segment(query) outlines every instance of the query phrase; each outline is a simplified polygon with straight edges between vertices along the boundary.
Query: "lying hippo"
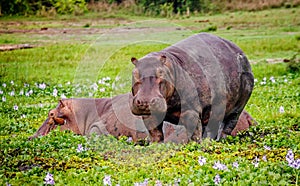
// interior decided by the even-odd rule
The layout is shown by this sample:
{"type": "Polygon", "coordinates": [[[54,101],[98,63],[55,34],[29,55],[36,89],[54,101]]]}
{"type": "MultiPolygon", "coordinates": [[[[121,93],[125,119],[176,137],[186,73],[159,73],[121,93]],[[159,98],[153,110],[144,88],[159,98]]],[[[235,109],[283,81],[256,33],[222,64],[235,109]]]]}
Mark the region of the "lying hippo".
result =
{"type": "MultiPolygon", "coordinates": [[[[132,137],[133,141],[148,140],[149,134],[140,117],[134,116],[130,111],[128,103],[128,93],[111,98],[92,99],[86,98],[80,98],[64,99],[60,100],[56,108],[48,112],[48,117],[35,134],[28,139],[31,139],[43,135],[47,135],[50,131],[54,129],[59,125],[61,130],[70,130],[79,135],[89,135],[93,132],[100,135],[103,134],[110,134],[116,137],[123,136],[132,137]]],[[[164,136],[164,142],[168,142],[183,143],[187,142],[187,137],[184,137],[184,132],[181,134],[186,129],[182,126],[174,125],[166,122],[163,126],[164,136]]],[[[246,118],[245,115],[241,115],[238,123],[236,127],[239,130],[248,128],[252,122],[253,118],[248,114],[246,118]]],[[[159,140],[163,138],[159,136],[150,140],[159,142],[159,140]]]]}
{"type": "Polygon", "coordinates": [[[130,111],[128,103],[128,98],[129,94],[124,94],[111,98],[102,98],[98,99],[84,98],[79,98],[63,99],[59,101],[59,103],[55,109],[49,111],[48,117],[35,134],[28,139],[31,139],[41,135],[45,135],[55,128],[59,125],[61,126],[61,130],[70,130],[79,135],[89,135],[93,133],[100,134],[110,134],[117,137],[120,136],[125,136],[132,137],[133,141],[137,141],[139,139],[146,139],[148,136],[148,132],[139,116],[134,116],[130,111]]]}
{"type": "Polygon", "coordinates": [[[161,121],[163,120],[171,123],[185,126],[187,133],[189,139],[200,142],[202,138],[219,139],[222,133],[231,134],[237,123],[238,119],[252,92],[254,83],[254,79],[249,62],[241,49],[229,41],[213,35],[204,33],[194,35],[171,46],[159,52],[150,53],[139,60],[133,57],[131,60],[135,67],[132,73],[132,95],[130,103],[132,113],[146,118],[150,115],[156,117],[157,122],[156,125],[146,126],[152,136],[153,130],[162,132],[161,121]]]}

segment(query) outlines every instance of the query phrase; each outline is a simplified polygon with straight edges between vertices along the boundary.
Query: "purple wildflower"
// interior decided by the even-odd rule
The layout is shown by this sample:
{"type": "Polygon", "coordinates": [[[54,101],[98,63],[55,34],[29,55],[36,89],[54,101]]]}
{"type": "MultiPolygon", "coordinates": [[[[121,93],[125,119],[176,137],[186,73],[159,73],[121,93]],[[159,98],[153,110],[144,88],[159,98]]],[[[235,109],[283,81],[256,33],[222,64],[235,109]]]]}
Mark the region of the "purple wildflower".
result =
{"type": "Polygon", "coordinates": [[[259,84],[264,85],[267,83],[264,81],[263,81],[259,84]]]}
{"type": "Polygon", "coordinates": [[[148,184],[148,180],[150,180],[146,178],[143,183],[145,186],[149,185],[148,184]]]}
{"type": "Polygon", "coordinates": [[[147,186],[148,184],[148,179],[145,179],[144,182],[138,183],[139,182],[135,183],[134,182],[134,186],[147,186]]]}
{"type": "Polygon", "coordinates": [[[78,153],[85,151],[85,150],[82,145],[83,144],[78,144],[77,152],[80,152],[78,153]]]}
{"type": "Polygon", "coordinates": [[[17,111],[18,110],[18,106],[16,104],[15,106],[14,104],[13,109],[17,111]]]}
{"type": "Polygon", "coordinates": [[[155,185],[156,186],[162,186],[162,182],[158,180],[156,180],[155,185]]]}
{"type": "Polygon", "coordinates": [[[255,167],[257,168],[259,164],[259,160],[260,162],[259,158],[255,157],[255,158],[252,163],[254,166],[255,167]]]}
{"type": "Polygon", "coordinates": [[[97,91],[98,87],[99,86],[95,83],[93,84],[89,87],[95,91],[97,91]]]}
{"type": "Polygon", "coordinates": [[[284,113],[285,111],[283,106],[280,106],[279,111],[279,113],[284,113]]]}
{"type": "Polygon", "coordinates": [[[271,150],[271,147],[270,147],[266,145],[264,147],[265,150],[271,150]]]}
{"type": "Polygon", "coordinates": [[[106,81],[110,81],[112,79],[109,77],[104,77],[103,80],[106,81]]]}
{"type": "Polygon", "coordinates": [[[99,91],[101,92],[105,92],[105,88],[100,88],[99,91]]]}
{"type": "Polygon", "coordinates": [[[288,150],[286,157],[286,159],[288,162],[289,163],[293,162],[294,160],[294,155],[292,151],[293,150],[288,150]]]}
{"type": "Polygon", "coordinates": [[[25,95],[28,97],[33,94],[33,90],[29,90],[25,95]]]}
{"type": "Polygon", "coordinates": [[[6,87],[6,83],[4,83],[1,85],[5,88],[6,87]]]}
{"type": "Polygon", "coordinates": [[[55,183],[53,176],[53,175],[48,172],[44,180],[46,181],[44,182],[45,184],[54,185],[55,183]]]}
{"type": "Polygon", "coordinates": [[[4,95],[2,98],[2,102],[6,102],[6,97],[4,95]]]}
{"type": "Polygon", "coordinates": [[[287,165],[289,165],[289,166],[295,169],[299,169],[300,167],[300,159],[296,159],[298,160],[295,160],[287,165]]]}
{"type": "Polygon", "coordinates": [[[4,93],[1,89],[0,92],[1,95],[4,93]]]}
{"type": "Polygon", "coordinates": [[[112,185],[111,180],[111,176],[109,175],[105,175],[105,177],[103,179],[103,183],[104,185],[108,185],[111,186],[112,185]]]}
{"type": "Polygon", "coordinates": [[[238,168],[239,166],[238,162],[233,162],[232,166],[235,168],[238,168]]]}
{"type": "Polygon", "coordinates": [[[221,178],[219,174],[217,174],[214,178],[214,183],[217,185],[221,183],[221,178]]]}
{"type": "Polygon", "coordinates": [[[274,83],[276,82],[274,77],[272,76],[271,75],[270,80],[273,84],[274,83]]]}
{"type": "Polygon", "coordinates": [[[15,94],[14,90],[13,92],[12,90],[9,94],[10,96],[14,96],[15,94]]]}
{"type": "Polygon", "coordinates": [[[133,141],[132,137],[127,137],[129,138],[125,141],[129,143],[133,141]]]}
{"type": "Polygon", "coordinates": [[[262,158],[262,160],[266,162],[267,160],[267,158],[265,154],[262,158]]]}
{"type": "Polygon", "coordinates": [[[58,91],[56,88],[53,90],[53,96],[56,97],[57,97],[58,91]]]}
{"type": "Polygon", "coordinates": [[[216,162],[215,163],[213,166],[214,169],[219,170],[227,170],[227,166],[226,165],[221,163],[218,161],[216,162]]]}
{"type": "Polygon", "coordinates": [[[299,169],[300,167],[300,159],[296,159],[295,161],[294,156],[294,152],[293,154],[292,150],[288,150],[286,157],[286,159],[288,162],[288,166],[289,166],[295,169],[299,169]]]}
{"type": "Polygon", "coordinates": [[[6,186],[10,186],[12,185],[7,182],[6,183],[6,186]]]}
{"type": "Polygon", "coordinates": [[[67,98],[64,93],[62,94],[61,95],[62,100],[63,99],[67,98]]]}
{"type": "Polygon", "coordinates": [[[44,83],[40,84],[39,83],[38,87],[43,90],[46,88],[46,84],[44,83]]]}
{"type": "Polygon", "coordinates": [[[206,165],[206,158],[204,157],[199,156],[198,161],[198,162],[202,167],[205,163],[206,165]]]}

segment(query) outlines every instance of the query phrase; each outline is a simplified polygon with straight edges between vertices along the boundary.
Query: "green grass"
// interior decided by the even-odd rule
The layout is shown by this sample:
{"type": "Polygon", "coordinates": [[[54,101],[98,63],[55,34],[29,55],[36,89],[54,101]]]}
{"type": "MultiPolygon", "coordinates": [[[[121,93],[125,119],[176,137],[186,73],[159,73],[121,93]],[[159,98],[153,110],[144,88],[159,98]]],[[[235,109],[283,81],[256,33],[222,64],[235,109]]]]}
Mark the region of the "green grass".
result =
{"type": "MultiPolygon", "coordinates": [[[[285,157],[288,150],[293,150],[296,159],[300,157],[300,72],[289,73],[286,63],[268,64],[265,59],[272,58],[289,59],[299,51],[299,8],[296,9],[280,9],[257,12],[240,12],[184,19],[141,21],[141,18],[131,17],[127,20],[142,22],[119,26],[118,19],[108,28],[125,29],[141,28],[143,30],[120,32],[114,35],[112,30],[103,30],[104,35],[75,33],[46,34],[32,33],[22,34],[16,33],[0,35],[0,44],[23,43],[38,44],[39,46],[31,49],[0,52],[0,116],[0,185],[43,185],[45,176],[49,172],[53,174],[56,185],[103,185],[104,176],[110,175],[113,185],[132,185],[148,180],[149,185],[154,185],[158,180],[164,184],[174,184],[180,178],[180,185],[214,185],[214,178],[219,173],[222,185],[299,185],[299,170],[289,167],[285,157]],[[218,142],[205,140],[202,144],[191,143],[186,145],[160,144],[152,144],[145,146],[132,145],[125,137],[118,140],[109,136],[94,136],[90,138],[75,135],[70,132],[53,131],[47,136],[30,141],[26,139],[33,134],[46,118],[49,110],[55,107],[62,93],[68,97],[105,97],[130,91],[132,65],[129,59],[133,56],[139,58],[152,51],[159,51],[174,42],[206,28],[214,24],[218,28],[213,33],[231,40],[242,48],[253,63],[252,68],[257,81],[250,100],[245,108],[259,123],[236,137],[229,137],[218,142]],[[227,166],[226,170],[217,170],[212,167],[218,161],[227,166]],[[206,157],[206,164],[201,166],[198,162],[199,157],[206,157]],[[77,152],[78,143],[88,149],[82,152],[77,152]],[[96,82],[99,90],[95,92],[90,86],[96,82]],[[209,19],[211,23],[199,23],[194,21],[209,19]],[[115,83],[119,89],[114,92],[111,86],[115,83]],[[257,167],[253,164],[256,157],[260,159],[257,167]],[[105,85],[97,81],[107,77],[105,85]],[[44,90],[37,86],[43,83],[47,84],[44,90]],[[284,107],[285,113],[279,113],[280,106],[284,107]],[[54,89],[58,90],[58,97],[53,96],[54,89]],[[163,31],[157,30],[163,26],[169,28],[163,31]],[[238,169],[233,166],[233,162],[238,162],[238,169]],[[147,32],[148,28],[157,29],[152,32],[147,32]],[[31,89],[33,94],[25,96],[31,89]],[[105,92],[101,92],[99,88],[105,88],[105,92]],[[14,110],[14,105],[18,105],[18,110],[14,110]],[[174,28],[188,28],[179,30],[174,28]],[[271,81],[272,76],[276,82],[271,81]],[[1,101],[4,96],[6,101],[1,101]],[[262,160],[265,155],[267,160],[262,160]],[[120,80],[116,81],[117,76],[120,80]]],[[[22,26],[7,29],[26,29],[31,27],[29,21],[42,21],[41,25],[53,25],[53,29],[60,28],[68,22],[79,21],[82,28],[88,20],[98,19],[94,14],[83,17],[59,19],[61,26],[44,18],[1,18],[1,25],[18,20],[28,23],[26,27],[22,26]]],[[[87,29],[101,27],[92,23],[87,29]]]]}

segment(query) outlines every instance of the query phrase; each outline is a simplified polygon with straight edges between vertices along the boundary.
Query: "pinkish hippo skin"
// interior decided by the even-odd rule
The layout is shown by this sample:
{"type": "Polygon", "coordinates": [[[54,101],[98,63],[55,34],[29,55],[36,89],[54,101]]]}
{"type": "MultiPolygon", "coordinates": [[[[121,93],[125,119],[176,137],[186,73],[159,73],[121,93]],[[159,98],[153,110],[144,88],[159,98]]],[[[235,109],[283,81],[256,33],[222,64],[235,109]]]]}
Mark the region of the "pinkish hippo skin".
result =
{"type": "Polygon", "coordinates": [[[79,135],[88,135],[95,133],[99,135],[110,134],[116,137],[123,136],[132,137],[133,141],[136,141],[148,138],[149,134],[147,130],[144,126],[140,117],[135,116],[130,112],[128,99],[129,93],[111,98],[92,99],[86,98],[82,98],[62,99],[54,110],[49,111],[48,117],[35,134],[28,139],[31,139],[40,136],[47,135],[51,130],[55,129],[57,125],[61,126],[61,131],[66,130],[70,130],[79,135]]]}
{"type": "Polygon", "coordinates": [[[164,137],[164,143],[166,143],[171,142],[169,143],[183,144],[188,143],[189,140],[187,135],[186,128],[182,125],[175,125],[165,121],[163,123],[163,127],[162,129],[164,137]]]}
{"type": "Polygon", "coordinates": [[[231,133],[232,136],[236,136],[238,133],[246,130],[251,126],[257,125],[257,123],[252,117],[246,110],[242,110],[244,111],[240,114],[239,119],[236,126],[231,133]]]}

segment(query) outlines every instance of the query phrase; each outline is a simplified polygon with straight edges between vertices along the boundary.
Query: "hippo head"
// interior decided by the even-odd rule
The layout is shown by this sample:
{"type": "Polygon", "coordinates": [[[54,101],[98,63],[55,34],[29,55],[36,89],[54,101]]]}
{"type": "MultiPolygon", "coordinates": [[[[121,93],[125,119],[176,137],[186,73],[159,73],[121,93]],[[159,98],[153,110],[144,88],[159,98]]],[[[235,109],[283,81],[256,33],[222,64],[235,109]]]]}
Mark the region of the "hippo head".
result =
{"type": "Polygon", "coordinates": [[[60,100],[59,103],[56,108],[49,111],[48,116],[48,117],[33,136],[29,137],[30,140],[39,136],[43,136],[48,134],[51,130],[53,130],[59,125],[61,126],[61,130],[71,130],[77,134],[80,134],[80,131],[74,119],[74,113],[72,112],[71,105],[71,100],[66,99],[64,100],[60,100]]]}
{"type": "Polygon", "coordinates": [[[131,110],[133,114],[138,115],[150,115],[156,113],[165,113],[167,109],[167,101],[172,95],[174,91],[171,63],[167,60],[166,56],[147,56],[139,60],[132,58],[131,60],[135,67],[132,73],[132,93],[131,110]]]}

